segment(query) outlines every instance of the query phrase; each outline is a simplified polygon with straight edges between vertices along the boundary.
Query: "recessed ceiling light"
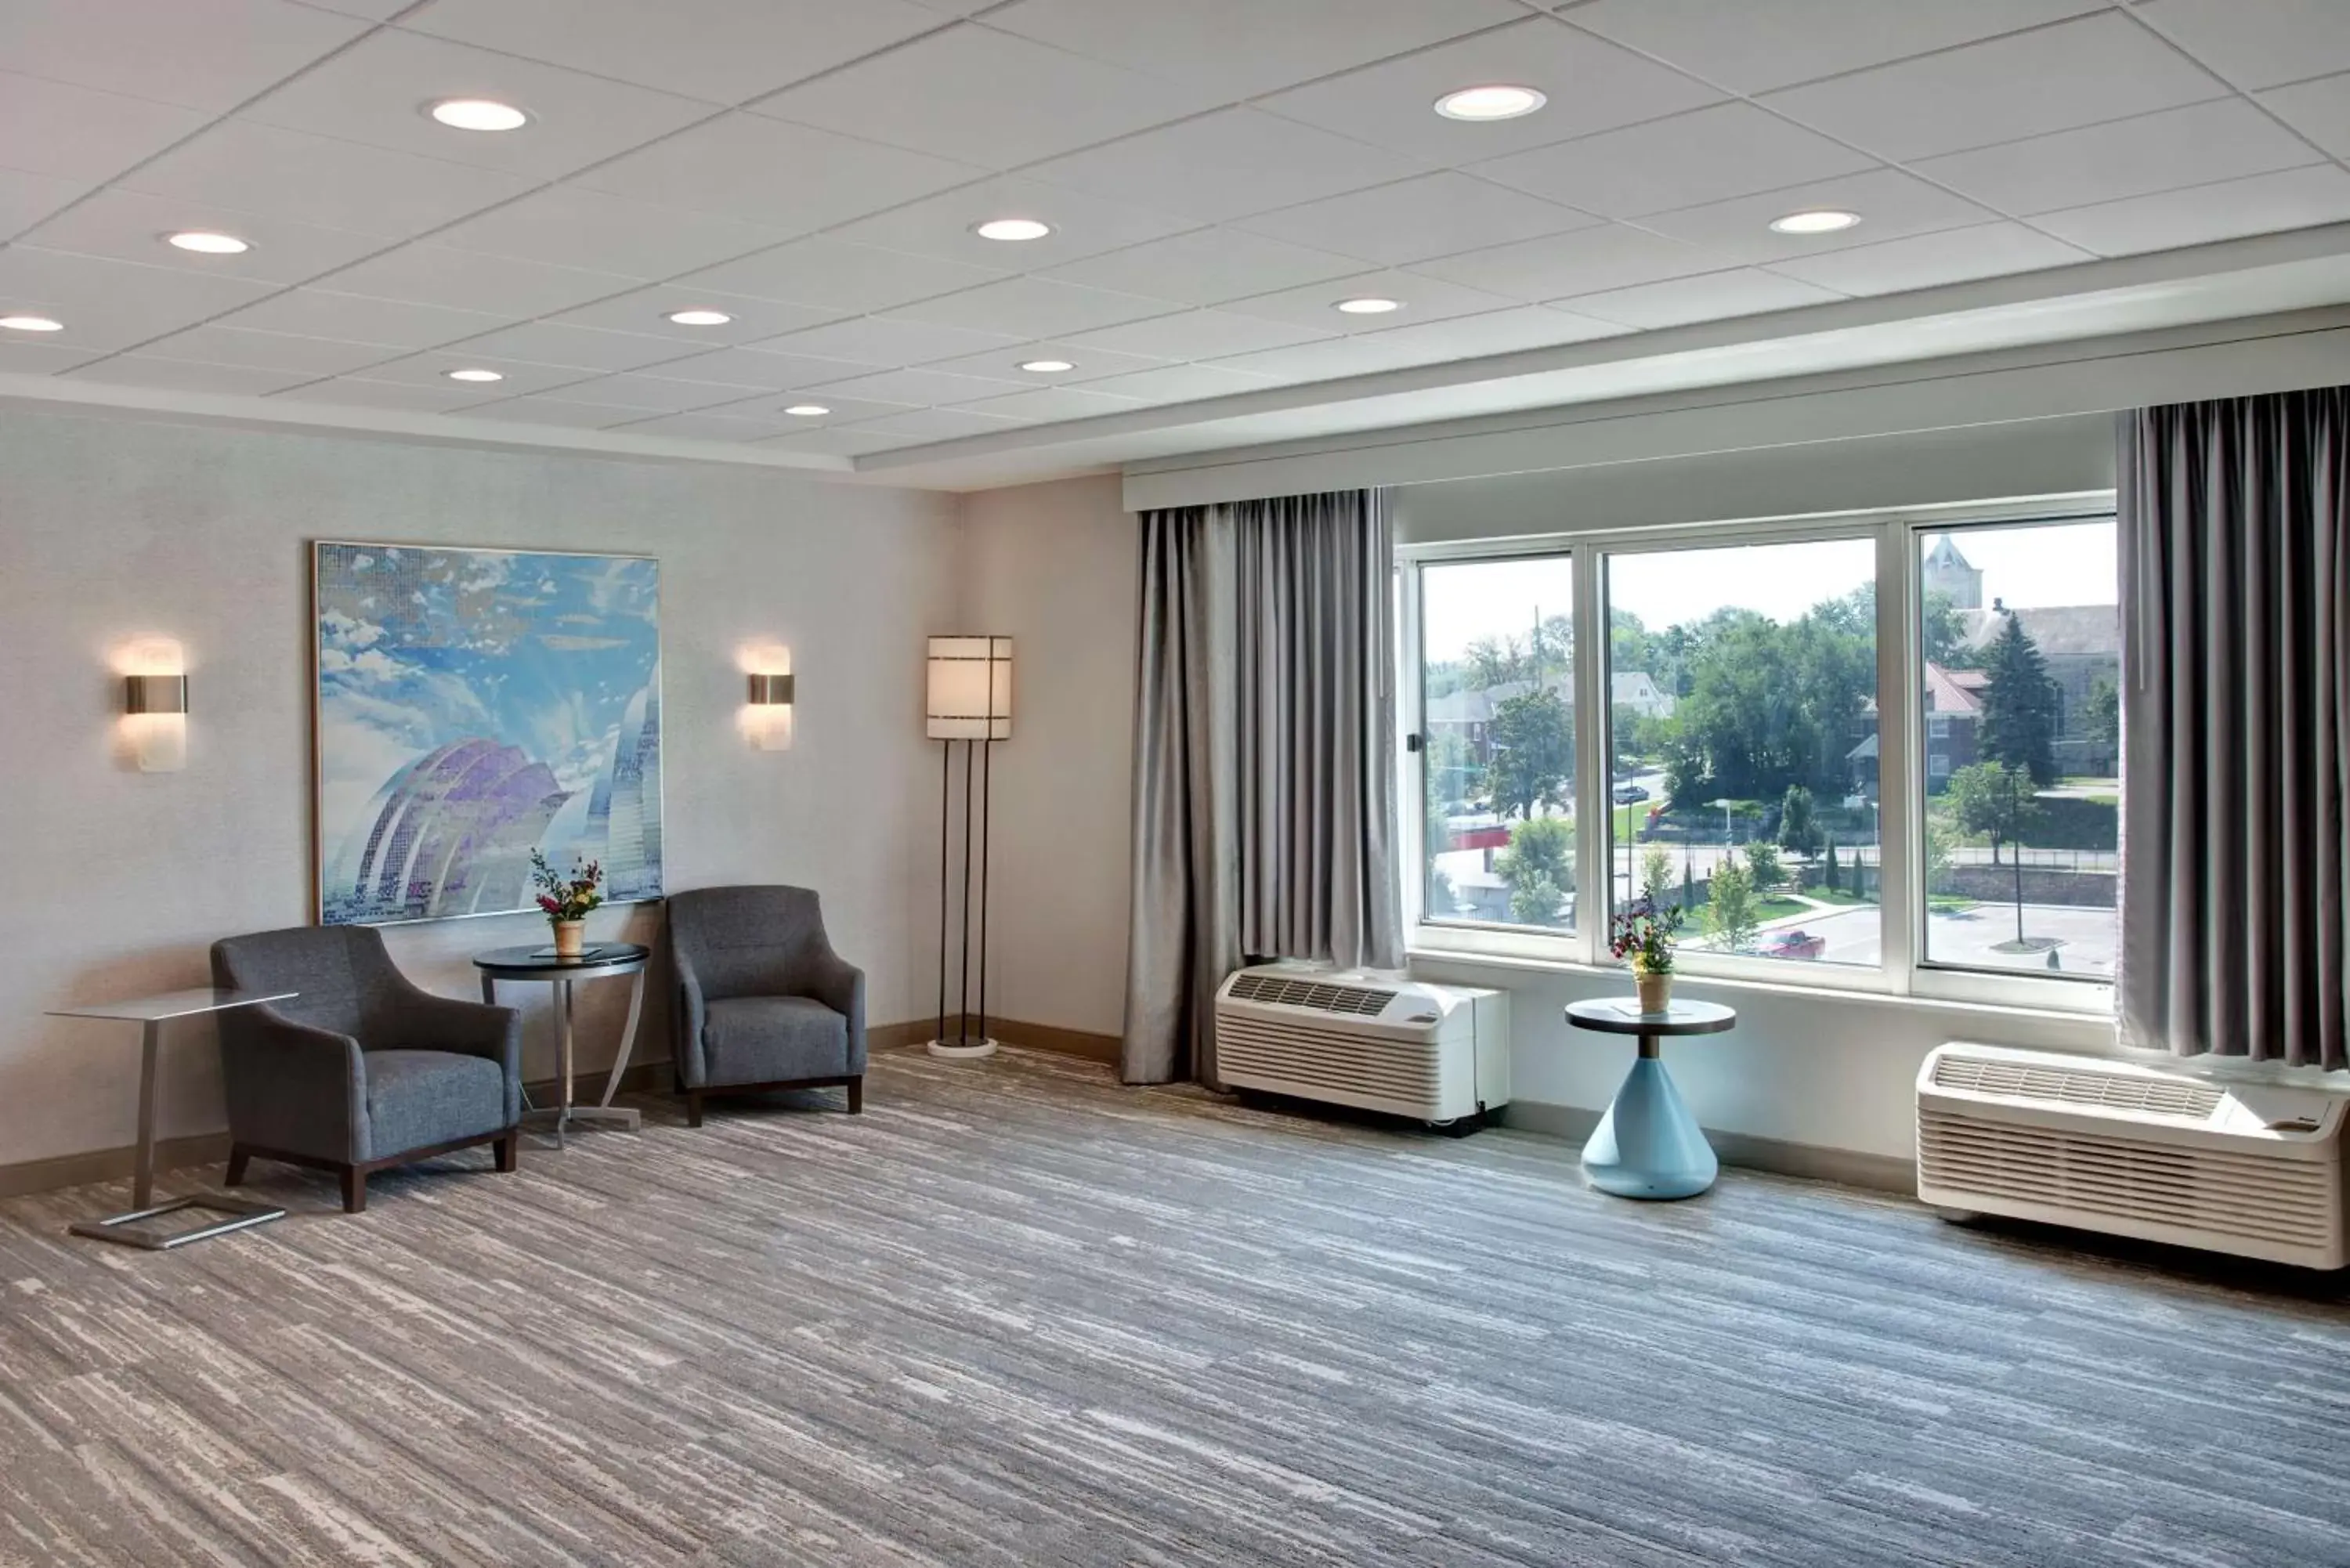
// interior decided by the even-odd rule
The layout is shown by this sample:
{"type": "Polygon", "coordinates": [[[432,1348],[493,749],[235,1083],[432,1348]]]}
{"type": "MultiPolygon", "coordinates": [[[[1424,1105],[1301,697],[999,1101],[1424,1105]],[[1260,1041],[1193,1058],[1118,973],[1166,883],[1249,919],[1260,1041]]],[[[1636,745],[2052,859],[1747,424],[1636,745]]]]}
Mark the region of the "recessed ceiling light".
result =
{"type": "Polygon", "coordinates": [[[1020,363],[1018,368],[1024,371],[1039,374],[1057,374],[1073,370],[1076,367],[1074,362],[1055,358],[1041,358],[1020,363]]]}
{"type": "Polygon", "coordinates": [[[1778,233],[1799,235],[1831,233],[1847,229],[1862,221],[1858,214],[1848,211],[1824,209],[1802,211],[1787,214],[1771,222],[1768,227],[1778,233]]]}
{"type": "Polygon", "coordinates": [[[1435,101],[1435,111],[1441,116],[1457,120],[1482,121],[1513,119],[1535,112],[1546,103],[1546,96],[1535,88],[1506,85],[1485,85],[1468,88],[1446,94],[1435,101]]]}
{"type": "Polygon", "coordinates": [[[1037,220],[1026,218],[1002,218],[975,224],[972,232],[985,239],[1003,242],[1024,242],[1042,238],[1053,232],[1051,225],[1037,220]]]}
{"type": "Polygon", "coordinates": [[[63,323],[51,318],[27,314],[0,315],[0,328],[26,332],[45,333],[63,330],[63,323]]]}
{"type": "Polygon", "coordinates": [[[447,379],[463,382],[476,383],[485,383],[501,381],[504,379],[503,373],[491,369],[480,368],[466,368],[449,370],[443,373],[447,379]]]}
{"type": "Polygon", "coordinates": [[[519,109],[495,100],[478,99],[454,99],[436,102],[430,107],[429,113],[438,122],[455,129],[475,131],[505,131],[520,128],[528,121],[529,116],[519,109]]]}
{"type": "Polygon", "coordinates": [[[182,250],[203,254],[235,254],[244,253],[251,248],[249,242],[235,236],[220,233],[202,231],[188,231],[170,234],[166,240],[171,245],[182,250]]]}
{"type": "Polygon", "coordinates": [[[785,407],[782,411],[787,415],[803,418],[821,417],[831,412],[827,406],[812,403],[801,403],[785,407]]]}
{"type": "Polygon", "coordinates": [[[1400,302],[1391,298],[1377,296],[1361,296],[1336,301],[1334,307],[1340,312],[1352,315],[1376,315],[1394,312],[1401,308],[1400,302]]]}
{"type": "Polygon", "coordinates": [[[668,313],[666,319],[674,324],[691,327],[715,327],[730,323],[734,318],[726,312],[705,308],[691,308],[668,313]]]}

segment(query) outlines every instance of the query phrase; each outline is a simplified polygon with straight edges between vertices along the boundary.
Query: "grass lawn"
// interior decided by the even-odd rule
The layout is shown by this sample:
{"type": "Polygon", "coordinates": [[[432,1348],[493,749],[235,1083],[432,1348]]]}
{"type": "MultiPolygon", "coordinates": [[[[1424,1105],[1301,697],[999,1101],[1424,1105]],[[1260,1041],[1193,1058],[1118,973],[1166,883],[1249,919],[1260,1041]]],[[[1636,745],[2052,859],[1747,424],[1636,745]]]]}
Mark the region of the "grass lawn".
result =
{"type": "Polygon", "coordinates": [[[1810,911],[1811,906],[1801,900],[1774,893],[1757,899],[1756,910],[1760,919],[1772,919],[1800,915],[1810,911]]]}
{"type": "Polygon", "coordinates": [[[1873,905],[1876,901],[1875,898],[1857,895],[1844,889],[1829,890],[1820,887],[1804,889],[1804,896],[1822,903],[1839,906],[1873,905]]]}

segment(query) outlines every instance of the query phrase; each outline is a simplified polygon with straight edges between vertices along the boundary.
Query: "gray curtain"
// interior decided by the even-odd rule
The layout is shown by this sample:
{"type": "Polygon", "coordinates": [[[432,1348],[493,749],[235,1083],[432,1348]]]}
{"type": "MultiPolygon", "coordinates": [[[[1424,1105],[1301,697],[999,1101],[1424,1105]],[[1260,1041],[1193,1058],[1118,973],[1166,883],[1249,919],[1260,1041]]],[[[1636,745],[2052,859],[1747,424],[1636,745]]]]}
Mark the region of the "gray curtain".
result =
{"type": "Polygon", "coordinates": [[[2350,979],[2345,947],[2345,894],[2350,877],[2345,796],[2350,796],[2350,387],[2148,409],[2122,416],[2119,484],[2126,683],[2122,1021],[2134,1044],[2344,1069],[2350,979]]]}
{"type": "Polygon", "coordinates": [[[1245,955],[1330,960],[1347,965],[1395,966],[1403,960],[1396,835],[1392,545],[1383,493],[1338,493],[1144,513],[1135,760],[1132,908],[1121,1075],[1128,1082],[1217,1081],[1211,1026],[1214,991],[1245,955]]]}

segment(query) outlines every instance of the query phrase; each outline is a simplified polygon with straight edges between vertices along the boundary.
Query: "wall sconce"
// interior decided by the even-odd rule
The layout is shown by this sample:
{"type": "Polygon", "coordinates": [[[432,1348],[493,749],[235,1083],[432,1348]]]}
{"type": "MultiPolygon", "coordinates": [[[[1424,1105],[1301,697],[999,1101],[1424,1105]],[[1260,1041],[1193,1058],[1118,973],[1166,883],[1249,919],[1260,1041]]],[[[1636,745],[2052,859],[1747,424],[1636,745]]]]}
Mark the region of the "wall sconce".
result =
{"type": "Polygon", "coordinates": [[[178,644],[164,641],[140,644],[127,657],[122,722],[140,772],[166,773],[184,769],[187,753],[188,681],[178,644]]]}
{"type": "Polygon", "coordinates": [[[787,751],[792,744],[794,724],[795,677],[790,671],[789,650],[771,648],[757,650],[745,660],[751,667],[746,678],[747,694],[742,726],[753,749],[763,751],[787,751]]]}

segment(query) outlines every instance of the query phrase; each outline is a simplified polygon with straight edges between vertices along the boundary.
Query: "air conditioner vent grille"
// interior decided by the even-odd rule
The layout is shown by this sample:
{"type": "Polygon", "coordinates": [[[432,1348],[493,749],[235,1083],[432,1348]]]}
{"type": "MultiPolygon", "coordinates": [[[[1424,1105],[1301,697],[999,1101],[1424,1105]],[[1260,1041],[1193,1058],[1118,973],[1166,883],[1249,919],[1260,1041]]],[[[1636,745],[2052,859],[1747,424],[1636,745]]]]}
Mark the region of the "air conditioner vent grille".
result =
{"type": "Polygon", "coordinates": [[[2027,1062],[1983,1059],[1951,1054],[1936,1060],[1932,1083],[1939,1088],[2154,1115],[2189,1123],[2206,1123],[2220,1107],[2225,1096],[2212,1085],[2167,1077],[2104,1072],[2092,1065],[2059,1067],[2027,1062]]]}
{"type": "Polygon", "coordinates": [[[1336,1015],[1378,1017],[1397,993],[1393,991],[1313,981],[1270,974],[1242,973],[1233,980],[1229,994],[1232,1000],[1299,1008],[1336,1015]]]}

